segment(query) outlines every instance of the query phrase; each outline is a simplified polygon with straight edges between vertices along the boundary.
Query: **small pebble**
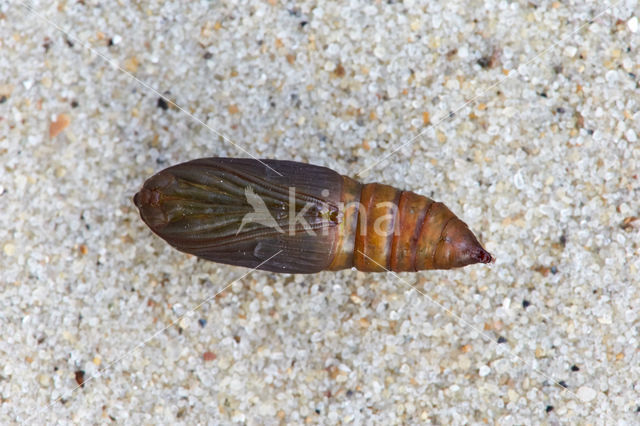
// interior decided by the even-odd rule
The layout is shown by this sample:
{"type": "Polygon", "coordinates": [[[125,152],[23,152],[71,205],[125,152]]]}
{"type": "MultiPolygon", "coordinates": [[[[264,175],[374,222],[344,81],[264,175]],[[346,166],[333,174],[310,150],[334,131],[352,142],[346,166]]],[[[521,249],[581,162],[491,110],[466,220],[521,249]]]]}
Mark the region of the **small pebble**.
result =
{"type": "Polygon", "coordinates": [[[38,381],[42,387],[49,387],[51,383],[51,377],[48,375],[44,374],[40,374],[38,377],[38,381]]]}
{"type": "Polygon", "coordinates": [[[80,387],[84,387],[85,381],[85,371],[83,370],[78,370],[74,373],[75,377],[75,380],[80,387]]]}
{"type": "Polygon", "coordinates": [[[71,120],[69,115],[64,113],[58,115],[55,121],[52,121],[49,128],[49,136],[53,139],[69,126],[71,120]]]}
{"type": "Polygon", "coordinates": [[[568,46],[564,49],[564,53],[566,57],[572,58],[576,55],[577,51],[577,48],[574,46],[568,46]]]}
{"type": "Polygon", "coordinates": [[[577,390],[577,395],[580,400],[584,402],[589,402],[593,400],[597,396],[597,392],[592,388],[586,386],[582,386],[577,390]]]}
{"type": "Polygon", "coordinates": [[[159,97],[157,101],[157,107],[163,110],[167,110],[169,106],[167,102],[164,98],[160,97],[159,97]]]}
{"type": "Polygon", "coordinates": [[[13,256],[15,253],[15,245],[11,243],[6,243],[3,247],[3,249],[4,253],[8,256],[13,256]]]}
{"type": "Polygon", "coordinates": [[[491,368],[485,365],[483,365],[479,370],[479,376],[481,377],[485,377],[490,374],[491,370],[491,368]]]}
{"type": "Polygon", "coordinates": [[[377,46],[374,50],[374,55],[379,59],[384,59],[386,55],[386,50],[381,46],[377,46]]]}

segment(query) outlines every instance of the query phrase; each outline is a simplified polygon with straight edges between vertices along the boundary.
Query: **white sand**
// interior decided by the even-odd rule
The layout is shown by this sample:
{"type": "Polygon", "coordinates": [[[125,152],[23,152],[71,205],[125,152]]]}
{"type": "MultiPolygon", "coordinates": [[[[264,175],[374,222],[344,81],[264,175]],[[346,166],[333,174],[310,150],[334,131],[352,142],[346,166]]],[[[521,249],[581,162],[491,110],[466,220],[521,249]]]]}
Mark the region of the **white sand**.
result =
{"type": "Polygon", "coordinates": [[[491,1],[311,2],[252,1],[242,6],[210,1],[115,2],[81,1],[33,1],[34,14],[16,0],[0,5],[0,423],[245,424],[305,423],[446,424],[635,423],[639,421],[640,219],[621,226],[640,214],[640,42],[638,1],[628,0],[594,19],[610,2],[491,1]],[[148,176],[169,165],[202,156],[248,156],[212,129],[258,157],[299,160],[328,166],[350,176],[373,165],[362,180],[384,182],[440,199],[468,223],[498,261],[454,271],[400,275],[425,294],[421,295],[392,275],[348,271],[299,277],[255,271],[212,300],[207,300],[248,271],[201,261],[171,249],[143,224],[130,198],[148,176]],[[173,107],[162,109],[152,88],[166,95],[198,120],[173,107]],[[53,138],[50,125],[66,113],[71,123],[53,138]],[[137,82],[94,52],[105,55],[147,85],[137,82]],[[404,144],[386,163],[374,164],[404,144]],[[76,389],[81,369],[87,384],[76,389]],[[176,326],[158,333],[183,315],[176,326]]]}

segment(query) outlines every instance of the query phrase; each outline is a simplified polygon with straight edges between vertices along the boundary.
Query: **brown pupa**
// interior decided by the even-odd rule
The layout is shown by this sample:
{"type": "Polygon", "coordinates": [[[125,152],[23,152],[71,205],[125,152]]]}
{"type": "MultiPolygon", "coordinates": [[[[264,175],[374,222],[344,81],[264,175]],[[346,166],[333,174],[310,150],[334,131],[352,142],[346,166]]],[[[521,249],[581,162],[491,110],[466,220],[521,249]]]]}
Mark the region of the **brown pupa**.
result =
{"type": "Polygon", "coordinates": [[[203,158],[169,167],[147,180],[133,199],[143,220],[157,235],[179,250],[214,262],[285,273],[313,273],[325,270],[339,270],[353,267],[365,272],[408,271],[457,268],[476,263],[490,263],[493,257],[480,244],[468,227],[443,204],[412,192],[377,183],[364,184],[324,167],[290,161],[229,158],[203,158]]]}

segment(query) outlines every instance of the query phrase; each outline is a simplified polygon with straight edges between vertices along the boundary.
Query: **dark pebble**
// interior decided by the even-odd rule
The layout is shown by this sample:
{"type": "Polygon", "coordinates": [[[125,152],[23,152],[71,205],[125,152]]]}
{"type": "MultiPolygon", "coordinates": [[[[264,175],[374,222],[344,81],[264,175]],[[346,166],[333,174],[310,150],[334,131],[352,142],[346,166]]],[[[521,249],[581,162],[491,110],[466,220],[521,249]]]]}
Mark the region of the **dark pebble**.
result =
{"type": "Polygon", "coordinates": [[[548,413],[552,411],[553,411],[554,407],[552,405],[548,405],[547,407],[546,405],[545,411],[548,413]]]}
{"type": "Polygon", "coordinates": [[[43,45],[42,45],[46,53],[47,52],[48,52],[52,44],[52,40],[47,37],[45,37],[43,45]]]}
{"type": "Polygon", "coordinates": [[[531,304],[530,301],[529,301],[525,299],[525,300],[522,301],[522,307],[526,309],[531,304]]]}
{"type": "Polygon", "coordinates": [[[487,68],[490,66],[491,62],[491,57],[489,56],[485,56],[479,59],[478,58],[477,64],[483,68],[487,68]]]}
{"type": "Polygon", "coordinates": [[[576,372],[580,370],[580,368],[576,365],[572,365],[571,367],[571,371],[576,372]]]}
{"type": "Polygon", "coordinates": [[[85,379],[85,371],[83,370],[79,370],[75,372],[75,379],[77,383],[80,387],[84,387],[85,379]]]}
{"type": "Polygon", "coordinates": [[[165,110],[167,110],[169,106],[165,99],[161,97],[157,99],[157,106],[162,109],[165,110]]]}
{"type": "Polygon", "coordinates": [[[499,336],[497,340],[498,345],[499,344],[506,343],[507,341],[507,339],[505,337],[501,336],[499,336]]]}

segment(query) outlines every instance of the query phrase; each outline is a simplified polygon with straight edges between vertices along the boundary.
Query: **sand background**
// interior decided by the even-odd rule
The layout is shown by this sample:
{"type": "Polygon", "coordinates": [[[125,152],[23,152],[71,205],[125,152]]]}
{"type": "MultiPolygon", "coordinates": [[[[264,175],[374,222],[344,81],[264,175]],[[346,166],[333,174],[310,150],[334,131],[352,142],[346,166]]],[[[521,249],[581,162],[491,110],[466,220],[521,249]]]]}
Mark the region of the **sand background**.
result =
{"type": "Polygon", "coordinates": [[[521,424],[634,423],[639,422],[640,226],[640,148],[638,2],[465,1],[231,2],[199,1],[12,1],[0,5],[0,423],[118,424],[521,424]],[[258,157],[297,160],[327,166],[367,181],[384,182],[442,200],[471,227],[498,261],[454,271],[391,275],[346,271],[305,276],[279,275],[204,262],[171,249],[143,224],[131,199],[146,178],[168,165],[204,156],[258,157]],[[158,101],[161,93],[178,106],[158,101]]]}

